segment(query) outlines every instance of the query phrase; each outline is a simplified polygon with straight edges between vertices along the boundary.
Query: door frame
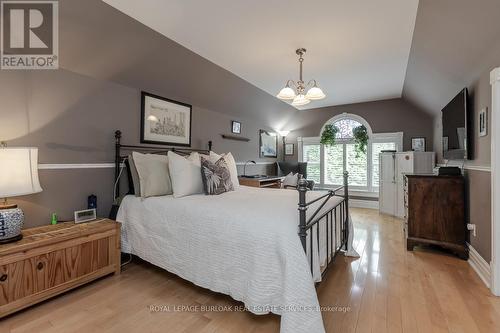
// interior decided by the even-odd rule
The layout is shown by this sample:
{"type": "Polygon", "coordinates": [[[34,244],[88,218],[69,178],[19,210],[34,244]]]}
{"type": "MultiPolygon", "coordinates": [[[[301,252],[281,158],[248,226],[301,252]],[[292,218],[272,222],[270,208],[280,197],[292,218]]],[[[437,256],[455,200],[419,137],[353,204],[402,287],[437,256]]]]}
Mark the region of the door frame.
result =
{"type": "Polygon", "coordinates": [[[492,87],[492,108],[489,114],[490,122],[489,128],[491,132],[491,215],[492,231],[491,235],[492,249],[492,257],[490,265],[491,277],[490,290],[495,296],[500,296],[500,207],[497,205],[500,199],[500,134],[495,131],[500,128],[500,67],[491,71],[490,76],[490,83],[492,87]]]}

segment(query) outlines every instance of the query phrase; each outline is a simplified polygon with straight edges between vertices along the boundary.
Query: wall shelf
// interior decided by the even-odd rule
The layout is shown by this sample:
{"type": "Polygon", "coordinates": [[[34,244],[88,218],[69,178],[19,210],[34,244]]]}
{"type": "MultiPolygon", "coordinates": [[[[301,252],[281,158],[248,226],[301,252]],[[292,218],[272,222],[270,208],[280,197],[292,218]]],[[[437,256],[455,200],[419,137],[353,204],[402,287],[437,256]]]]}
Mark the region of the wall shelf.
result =
{"type": "Polygon", "coordinates": [[[226,134],[221,134],[222,138],[230,140],[241,141],[245,142],[249,142],[251,140],[248,138],[234,135],[226,134]]]}

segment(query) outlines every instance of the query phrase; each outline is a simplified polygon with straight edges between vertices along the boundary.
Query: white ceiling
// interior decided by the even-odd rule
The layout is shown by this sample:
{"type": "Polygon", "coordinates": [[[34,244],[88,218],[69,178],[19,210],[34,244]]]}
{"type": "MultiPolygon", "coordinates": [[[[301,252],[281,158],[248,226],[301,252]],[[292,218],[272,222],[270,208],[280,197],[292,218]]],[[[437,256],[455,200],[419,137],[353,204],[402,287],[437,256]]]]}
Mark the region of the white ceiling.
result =
{"type": "MultiPolygon", "coordinates": [[[[345,104],[400,97],[402,93],[419,0],[352,0],[319,0],[301,1],[293,0],[255,1],[213,0],[209,1],[181,0],[104,0],[105,2],[178,43],[271,94],[276,95],[287,79],[298,79],[298,64],[295,48],[304,47],[308,50],[304,62],[304,80],[316,79],[328,97],[323,100],[312,102],[306,108],[345,104]]],[[[164,61],[168,61],[167,53],[164,61]]]]}

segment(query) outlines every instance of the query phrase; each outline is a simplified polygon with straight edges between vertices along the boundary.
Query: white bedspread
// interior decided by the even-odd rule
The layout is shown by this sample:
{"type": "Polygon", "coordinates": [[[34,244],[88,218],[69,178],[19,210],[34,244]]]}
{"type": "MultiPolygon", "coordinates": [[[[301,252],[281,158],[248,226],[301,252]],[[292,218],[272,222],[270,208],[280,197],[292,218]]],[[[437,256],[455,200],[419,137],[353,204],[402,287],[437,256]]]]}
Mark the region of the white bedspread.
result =
{"type": "MultiPolygon", "coordinates": [[[[216,196],[195,195],[175,199],[171,196],[153,197],[145,199],[129,196],[124,198],[119,210],[117,220],[122,223],[122,251],[134,254],[153,264],[163,268],[199,286],[228,295],[244,303],[248,310],[256,314],[275,313],[281,315],[281,332],[325,332],[308,260],[298,236],[298,192],[293,190],[260,189],[242,186],[239,190],[216,196]]],[[[320,279],[318,259],[315,252],[315,281],[320,279]]],[[[307,192],[308,201],[325,192],[307,192]]],[[[326,208],[338,203],[339,198],[332,198],[326,208]]],[[[309,209],[311,213],[319,202],[309,209]]]]}

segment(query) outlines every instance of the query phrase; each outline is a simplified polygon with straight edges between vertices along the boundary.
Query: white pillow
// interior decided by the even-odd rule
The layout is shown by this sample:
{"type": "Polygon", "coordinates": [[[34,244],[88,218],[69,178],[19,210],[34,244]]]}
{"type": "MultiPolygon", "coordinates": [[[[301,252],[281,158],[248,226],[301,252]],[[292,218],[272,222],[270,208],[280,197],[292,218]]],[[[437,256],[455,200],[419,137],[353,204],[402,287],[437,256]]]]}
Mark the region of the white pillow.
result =
{"type": "Polygon", "coordinates": [[[294,172],[291,172],[287,175],[286,175],[282,182],[282,188],[284,188],[287,186],[297,187],[298,183],[298,173],[294,174],[292,173],[294,172]]]}
{"type": "Polygon", "coordinates": [[[173,192],[173,196],[177,198],[194,194],[203,193],[203,185],[201,173],[201,165],[199,153],[194,152],[187,158],[170,151],[168,153],[170,174],[172,182],[173,192]]]}
{"type": "Polygon", "coordinates": [[[140,196],[144,198],[154,196],[159,196],[172,194],[172,187],[168,165],[168,157],[163,155],[149,154],[142,154],[134,151],[132,154],[133,161],[139,177],[140,189],[140,196]]]}
{"type": "Polygon", "coordinates": [[[236,189],[239,187],[239,184],[237,168],[236,163],[233,156],[230,152],[222,155],[219,155],[211,151],[210,152],[209,160],[213,163],[214,163],[222,157],[224,157],[224,159],[229,170],[231,177],[231,181],[233,184],[233,188],[236,189]]]}

